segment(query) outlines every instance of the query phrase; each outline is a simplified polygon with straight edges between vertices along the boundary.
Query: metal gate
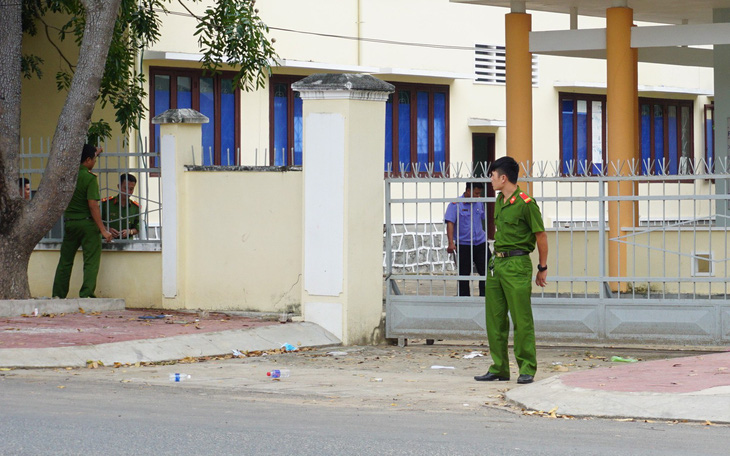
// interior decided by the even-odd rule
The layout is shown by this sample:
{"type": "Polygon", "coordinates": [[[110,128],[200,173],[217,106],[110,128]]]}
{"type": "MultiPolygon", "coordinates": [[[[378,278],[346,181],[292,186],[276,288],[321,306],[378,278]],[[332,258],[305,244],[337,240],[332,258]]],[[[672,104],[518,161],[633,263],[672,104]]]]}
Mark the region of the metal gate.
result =
{"type": "MultiPolygon", "coordinates": [[[[536,199],[541,209],[549,240],[548,285],[545,289],[533,288],[533,312],[539,341],[639,342],[644,343],[724,344],[730,341],[730,301],[728,293],[728,261],[730,246],[727,229],[730,196],[717,190],[730,188],[727,162],[708,165],[702,161],[692,164],[684,161],[674,176],[663,163],[611,163],[604,165],[587,164],[533,163],[522,167],[519,185],[536,199]],[[609,274],[609,248],[618,252],[619,273],[609,274]],[[633,215],[629,220],[619,220],[620,213],[609,208],[629,204],[633,215]],[[617,217],[618,234],[609,237],[609,211],[617,217]],[[619,183],[632,189],[626,194],[617,196],[609,189],[619,183]]],[[[416,171],[407,176],[389,175],[385,180],[384,270],[386,305],[386,338],[485,339],[484,300],[476,295],[478,280],[488,280],[488,276],[457,276],[454,259],[446,253],[446,238],[443,217],[447,204],[457,201],[468,183],[481,182],[488,186],[483,163],[475,167],[452,164],[443,175],[416,171]],[[472,297],[456,297],[457,280],[471,279],[472,297]]],[[[493,204],[495,198],[484,196],[470,201],[493,204]]]]}

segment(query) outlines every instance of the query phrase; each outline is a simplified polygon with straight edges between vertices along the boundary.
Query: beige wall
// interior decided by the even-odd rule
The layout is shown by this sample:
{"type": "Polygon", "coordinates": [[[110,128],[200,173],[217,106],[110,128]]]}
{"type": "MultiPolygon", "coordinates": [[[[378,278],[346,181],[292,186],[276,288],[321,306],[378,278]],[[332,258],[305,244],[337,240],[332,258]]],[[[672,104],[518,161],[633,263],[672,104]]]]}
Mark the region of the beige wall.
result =
{"type": "MultiPolygon", "coordinates": [[[[63,58],[59,53],[49,42],[41,25],[38,33],[34,38],[24,34],[23,45],[23,54],[33,54],[43,59],[42,69],[43,73],[42,80],[35,77],[28,79],[22,79],[21,109],[21,138],[31,138],[32,152],[39,152],[41,138],[45,140],[52,137],[55,131],[57,121],[66,98],[67,92],[56,90],[55,75],[59,70],[68,68],[64,60],[65,56],[74,66],[78,57],[78,49],[73,43],[73,37],[69,35],[65,41],[61,42],[54,37],[53,42],[63,52],[63,58]]],[[[104,109],[98,104],[92,116],[92,121],[104,119],[110,123],[114,136],[118,136],[121,132],[114,121],[115,117],[113,108],[109,105],[104,109]]],[[[53,37],[54,28],[59,28],[66,22],[62,16],[54,14],[50,14],[44,17],[51,28],[51,33],[53,37]]],[[[45,145],[43,152],[49,151],[45,145]]]]}
{"type": "Polygon", "coordinates": [[[186,218],[187,236],[184,240],[184,280],[186,308],[223,309],[279,312],[298,308],[301,293],[302,233],[301,184],[301,172],[185,172],[184,176],[188,205],[182,208],[180,216],[186,218]]]}
{"type": "MultiPolygon", "coordinates": [[[[477,44],[504,45],[504,15],[507,9],[435,0],[364,0],[303,2],[295,0],[279,0],[259,3],[261,17],[271,28],[269,36],[276,39],[275,48],[281,58],[296,61],[308,68],[274,67],[274,73],[306,76],[315,72],[337,71],[350,66],[349,72],[380,70],[373,75],[387,81],[450,85],[450,156],[452,162],[471,162],[471,134],[477,132],[495,133],[497,157],[505,155],[505,127],[468,127],[468,118],[505,120],[504,85],[475,83],[470,77],[444,77],[443,73],[470,75],[474,70],[474,53],[470,48],[477,44]],[[398,43],[373,42],[368,39],[390,40],[398,43]],[[445,49],[430,45],[451,46],[445,49]],[[333,35],[328,38],[314,33],[333,35]],[[330,65],[329,70],[320,64],[330,65]]],[[[558,160],[559,142],[558,91],[596,93],[605,93],[605,89],[580,87],[587,84],[606,84],[606,61],[548,56],[539,56],[539,84],[534,89],[534,160],[558,160]],[[555,88],[556,81],[577,83],[575,88],[555,88]]],[[[242,160],[253,165],[256,155],[261,165],[269,148],[269,87],[242,95],[241,135],[242,160]]],[[[639,64],[639,85],[677,88],[692,93],[699,89],[711,92],[713,87],[712,70],[651,64],[639,64]]],[[[174,15],[165,18],[161,42],[148,50],[199,54],[197,43],[190,31],[195,21],[189,17],[174,15]]],[[[708,101],[706,96],[652,92],[639,95],[647,96],[691,99],[695,100],[694,149],[697,157],[704,151],[704,136],[702,132],[702,106],[708,101]]],[[[568,29],[569,15],[532,12],[534,31],[568,29]]],[[[146,60],[144,65],[197,67],[198,63],[194,60],[146,60]]],[[[605,19],[580,17],[579,28],[605,27],[605,19]]],[[[149,135],[145,121],[142,126],[143,136],[149,135]]]]}
{"type": "MultiPolygon", "coordinates": [[[[628,243],[627,254],[628,277],[677,277],[690,280],[686,282],[655,282],[650,285],[653,292],[679,293],[706,293],[721,294],[725,293],[724,283],[716,283],[711,286],[707,283],[694,282],[693,267],[695,260],[691,255],[711,253],[715,261],[713,277],[726,277],[726,259],[730,253],[726,244],[727,236],[723,229],[703,230],[668,230],[664,232],[655,229],[652,233],[639,233],[624,240],[628,243]]],[[[550,279],[551,276],[572,277],[598,277],[600,273],[600,265],[598,261],[598,241],[599,233],[597,229],[577,231],[547,229],[549,248],[548,272],[548,285],[544,290],[549,293],[599,293],[598,282],[587,283],[581,281],[556,283],[550,279]]],[[[649,286],[647,282],[636,282],[636,293],[644,293],[649,286]]],[[[537,250],[532,256],[533,262],[537,262],[537,250]]]]}
{"type": "MultiPolygon", "coordinates": [[[[96,293],[97,297],[124,298],[127,306],[134,308],[152,308],[160,306],[161,292],[161,252],[129,251],[119,251],[103,250],[98,278],[96,293]]],[[[31,293],[35,297],[51,297],[54,276],[59,257],[59,250],[36,250],[31,257],[28,271],[31,293]]],[[[80,250],[76,256],[69,289],[69,298],[78,297],[78,292],[81,286],[83,271],[82,254],[80,250]]]]}

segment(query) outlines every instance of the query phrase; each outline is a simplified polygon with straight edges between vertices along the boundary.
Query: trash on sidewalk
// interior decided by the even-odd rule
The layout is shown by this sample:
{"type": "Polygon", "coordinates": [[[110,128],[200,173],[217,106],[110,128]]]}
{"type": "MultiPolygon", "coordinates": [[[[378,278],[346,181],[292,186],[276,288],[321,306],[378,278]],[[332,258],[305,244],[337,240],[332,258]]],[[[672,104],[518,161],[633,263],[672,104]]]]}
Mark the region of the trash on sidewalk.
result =
{"type": "Polygon", "coordinates": [[[383,382],[383,378],[379,378],[373,377],[368,381],[373,382],[383,382]]]}
{"type": "Polygon", "coordinates": [[[240,357],[246,357],[246,355],[239,351],[240,350],[234,349],[232,351],[233,356],[237,358],[240,357]]]}
{"type": "Polygon", "coordinates": [[[174,382],[181,382],[191,378],[191,375],[182,373],[170,373],[169,376],[169,381],[174,382]]]}
{"type": "Polygon", "coordinates": [[[472,352],[468,354],[463,356],[463,358],[468,359],[472,359],[478,357],[484,356],[482,352],[476,351],[472,351],[472,352]]]}
{"type": "Polygon", "coordinates": [[[273,379],[277,380],[281,378],[285,378],[290,377],[290,371],[287,369],[277,369],[267,372],[267,376],[273,379]]]}
{"type": "Polygon", "coordinates": [[[163,314],[159,314],[161,315],[147,315],[139,316],[138,319],[142,320],[146,320],[161,319],[165,318],[165,315],[163,314]]]}
{"type": "Polygon", "coordinates": [[[455,367],[451,366],[431,365],[431,369],[455,369],[455,367]]]}
{"type": "Polygon", "coordinates": [[[611,362],[618,362],[633,363],[639,361],[636,359],[628,357],[626,358],[618,356],[612,356],[610,359],[611,362]]]}
{"type": "Polygon", "coordinates": [[[286,344],[281,345],[281,349],[282,348],[286,351],[298,351],[299,349],[299,348],[295,346],[288,343],[284,343],[286,344]]]}
{"type": "Polygon", "coordinates": [[[327,352],[327,355],[334,356],[345,356],[349,354],[347,352],[339,351],[333,351],[331,352],[327,352]]]}

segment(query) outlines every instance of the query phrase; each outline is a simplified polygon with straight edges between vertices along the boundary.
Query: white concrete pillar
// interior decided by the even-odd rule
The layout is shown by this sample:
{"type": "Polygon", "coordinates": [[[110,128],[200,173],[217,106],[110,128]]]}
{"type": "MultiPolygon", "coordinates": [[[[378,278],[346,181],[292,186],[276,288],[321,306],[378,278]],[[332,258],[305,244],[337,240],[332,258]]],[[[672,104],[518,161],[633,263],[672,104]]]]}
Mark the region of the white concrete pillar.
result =
{"type": "Polygon", "coordinates": [[[300,93],[303,100],[304,143],[303,150],[303,263],[302,310],[304,319],[321,325],[348,345],[378,343],[382,312],[383,287],[382,264],[384,198],[383,183],[385,128],[385,101],[395,87],[368,75],[348,74],[314,74],[291,86],[300,93]]]}
{"type": "Polygon", "coordinates": [[[185,308],[185,291],[186,275],[184,243],[186,239],[187,220],[186,213],[180,209],[186,207],[186,195],[183,175],[186,165],[194,165],[194,151],[202,151],[202,125],[210,120],[201,113],[191,109],[170,109],[152,119],[152,124],[160,124],[161,189],[162,289],[162,308],[185,308]]]}

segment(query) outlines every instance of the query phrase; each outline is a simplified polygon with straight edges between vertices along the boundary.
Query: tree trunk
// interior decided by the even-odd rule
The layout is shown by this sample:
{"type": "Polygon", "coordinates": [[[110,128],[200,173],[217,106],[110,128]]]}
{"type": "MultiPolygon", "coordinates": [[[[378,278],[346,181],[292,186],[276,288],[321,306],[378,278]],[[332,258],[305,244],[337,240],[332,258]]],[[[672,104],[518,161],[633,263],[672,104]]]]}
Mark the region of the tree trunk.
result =
{"type": "MultiPolygon", "coordinates": [[[[0,29],[0,63],[8,63],[16,68],[6,69],[0,64],[0,87],[8,82],[10,88],[0,88],[0,173],[0,240],[0,299],[22,299],[30,297],[27,273],[28,261],[34,247],[62,215],[74,191],[80,161],[81,151],[96,102],[121,0],[82,0],[85,10],[85,28],[76,69],[51,145],[50,156],[38,190],[30,203],[20,199],[17,188],[20,117],[20,87],[21,83],[20,62],[22,37],[20,3],[15,0],[0,0],[4,12],[3,25],[0,29]]],[[[53,280],[50,272],[47,280],[53,280]]]]}

